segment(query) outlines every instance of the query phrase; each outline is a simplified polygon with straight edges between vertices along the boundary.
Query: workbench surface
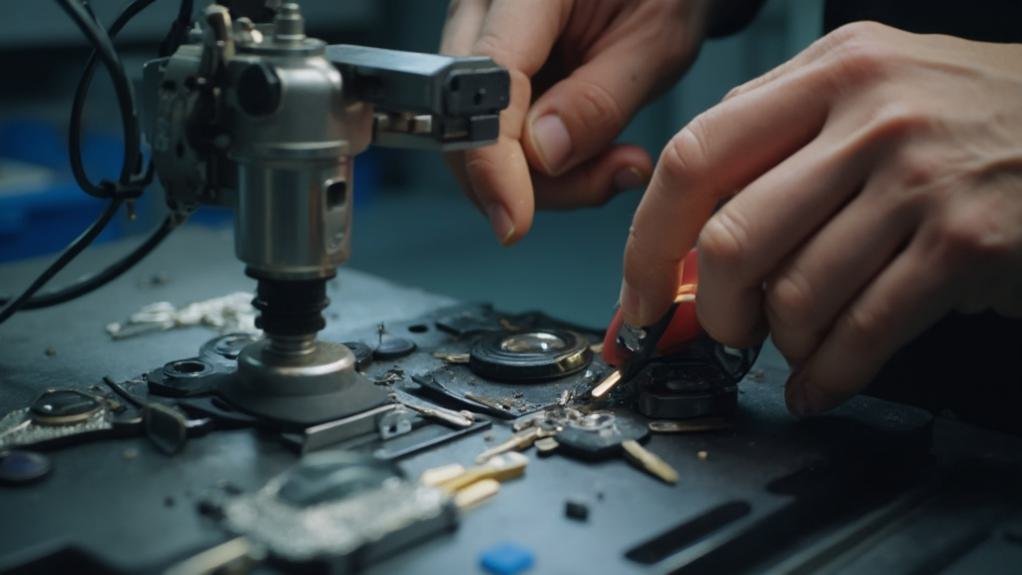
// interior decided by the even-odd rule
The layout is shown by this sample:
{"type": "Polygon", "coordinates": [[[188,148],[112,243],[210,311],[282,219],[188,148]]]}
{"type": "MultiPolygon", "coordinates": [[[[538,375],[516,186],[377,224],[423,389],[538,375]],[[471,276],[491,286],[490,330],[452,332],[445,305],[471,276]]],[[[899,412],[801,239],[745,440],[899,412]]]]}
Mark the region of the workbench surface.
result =
{"type": "MultiPolygon", "coordinates": [[[[462,516],[458,530],[438,536],[372,566],[369,573],[478,573],[480,552],[509,541],[534,553],[533,573],[635,573],[810,569],[826,568],[831,572],[925,571],[972,572],[1018,572],[1022,567],[1022,500],[1016,490],[1022,471],[1022,442],[1013,437],[930,416],[918,410],[862,396],[827,416],[799,422],[784,411],[782,389],[787,372],[775,354],[767,353],[741,386],[740,411],[733,430],[709,434],[653,436],[647,447],[676,467],[681,478],[677,485],[665,485],[621,460],[584,462],[558,455],[531,459],[525,477],[506,483],[496,497],[462,516]],[[588,504],[589,520],[577,521],[564,516],[568,498],[588,504]],[[735,517],[713,524],[721,509],[738,511],[735,517]]],[[[107,439],[48,451],[55,470],[36,485],[0,488],[0,568],[13,568],[50,554],[57,567],[92,559],[106,568],[131,572],[157,570],[231,537],[214,520],[198,512],[198,501],[227,484],[251,491],[298,460],[276,437],[244,429],[193,437],[178,456],[161,455],[145,438],[107,439]]],[[[214,333],[198,326],[113,342],[102,329],[146,304],[162,300],[181,304],[255,287],[233,255],[230,231],[187,228],[173,234],[156,253],[110,286],[61,307],[17,314],[0,329],[0,410],[22,408],[47,387],[89,387],[108,375],[117,380],[132,378],[174,359],[192,356],[214,333]],[[167,281],[148,281],[158,273],[167,281]]],[[[379,322],[399,324],[456,303],[452,299],[401,286],[347,268],[331,286],[326,340],[367,339],[379,322]]],[[[488,444],[480,432],[400,461],[409,476],[452,461],[468,465],[488,444]]],[[[0,291],[10,293],[28,283],[40,267],[32,262],[0,267],[0,291]]],[[[88,252],[74,267],[81,273],[110,260],[127,246],[115,245],[88,252]]],[[[500,440],[511,432],[498,421],[490,433],[500,440]]]]}

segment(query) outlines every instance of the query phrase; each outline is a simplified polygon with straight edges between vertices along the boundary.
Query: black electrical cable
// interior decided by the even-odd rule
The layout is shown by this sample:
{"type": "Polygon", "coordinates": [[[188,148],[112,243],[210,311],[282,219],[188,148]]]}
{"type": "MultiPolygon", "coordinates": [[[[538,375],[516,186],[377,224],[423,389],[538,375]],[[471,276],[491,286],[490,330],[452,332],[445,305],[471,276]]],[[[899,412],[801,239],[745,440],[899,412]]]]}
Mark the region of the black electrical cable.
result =
{"type": "MultiPolygon", "coordinates": [[[[39,309],[52,306],[66,302],[91,292],[118,277],[132,267],[146,256],[176,228],[179,222],[172,216],[168,215],[157,229],[141,244],[124,257],[100,272],[86,277],[70,285],[55,291],[47,292],[31,298],[22,305],[20,309],[25,310],[39,309]]],[[[7,300],[0,300],[0,304],[4,304],[7,300]]]]}
{"type": "Polygon", "coordinates": [[[0,323],[4,322],[12,315],[37,291],[50,279],[87,247],[101,232],[123,203],[122,199],[113,199],[108,205],[100,216],[77,238],[65,249],[63,253],[18,296],[8,301],[0,311],[0,323]]]}
{"type": "Polygon", "coordinates": [[[100,26],[86,6],[72,0],[56,0],[76,23],[94,47],[78,85],[72,107],[69,135],[69,152],[73,176],[80,187],[87,193],[96,197],[110,198],[122,193],[129,197],[137,197],[141,192],[140,182],[135,182],[135,173],[141,165],[140,133],[130,85],[120,60],[113,48],[112,39],[129,20],[156,0],[135,0],[125,8],[112,25],[109,33],[100,26]],[[123,161],[117,184],[106,182],[95,184],[89,180],[82,161],[80,133],[81,121],[86,95],[93,76],[97,57],[102,60],[114,85],[122,126],[124,141],[123,161]]]}
{"type": "MultiPolygon", "coordinates": [[[[136,197],[152,179],[154,172],[151,160],[141,179],[133,172],[141,166],[140,134],[131,92],[124,69],[112,47],[112,38],[135,16],[156,0],[135,0],[124,9],[107,31],[102,28],[85,5],[67,0],[57,1],[79,26],[94,48],[76,90],[72,112],[70,135],[71,161],[76,180],[86,193],[111,198],[110,204],[86,231],[73,241],[58,258],[25,290],[16,298],[0,298],[0,324],[20,309],[37,309],[65,302],[90,292],[120,276],[151,252],[180,222],[178,217],[169,214],[160,226],[141,244],[123,258],[96,274],[87,277],[61,289],[32,298],[40,288],[90,244],[101,232],[126,199],[136,197]],[[85,174],[80,152],[80,130],[82,111],[94,71],[97,56],[102,60],[115,86],[125,137],[124,161],[117,184],[104,182],[97,186],[91,183],[85,174]]],[[[161,56],[164,50],[172,52],[183,40],[192,8],[192,0],[182,0],[177,19],[161,45],[161,56]]]]}

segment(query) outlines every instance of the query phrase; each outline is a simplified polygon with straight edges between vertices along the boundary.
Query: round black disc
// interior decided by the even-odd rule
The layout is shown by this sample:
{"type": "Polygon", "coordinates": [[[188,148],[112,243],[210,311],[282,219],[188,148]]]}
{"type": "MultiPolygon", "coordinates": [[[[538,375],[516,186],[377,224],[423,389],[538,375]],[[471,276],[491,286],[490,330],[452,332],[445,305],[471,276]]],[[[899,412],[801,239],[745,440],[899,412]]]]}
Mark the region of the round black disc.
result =
{"type": "Polygon", "coordinates": [[[47,390],[33,402],[30,408],[30,413],[35,422],[45,425],[61,425],[75,423],[86,420],[102,408],[98,399],[81,391],[70,389],[47,390]]]}
{"type": "Polygon", "coordinates": [[[31,483],[44,477],[51,471],[51,464],[49,458],[42,454],[29,451],[21,451],[0,452],[0,483],[14,485],[31,483]]]}
{"type": "Polygon", "coordinates": [[[388,337],[381,342],[373,352],[374,359],[384,360],[397,359],[408,355],[415,351],[417,345],[413,342],[404,338],[392,337],[388,337]]]}
{"type": "Polygon", "coordinates": [[[588,339],[576,332],[559,329],[538,329],[521,332],[502,332],[486,334],[477,339],[471,350],[469,367],[477,375],[490,379],[521,382],[546,380],[566,376],[585,369],[593,358],[588,339]]]}

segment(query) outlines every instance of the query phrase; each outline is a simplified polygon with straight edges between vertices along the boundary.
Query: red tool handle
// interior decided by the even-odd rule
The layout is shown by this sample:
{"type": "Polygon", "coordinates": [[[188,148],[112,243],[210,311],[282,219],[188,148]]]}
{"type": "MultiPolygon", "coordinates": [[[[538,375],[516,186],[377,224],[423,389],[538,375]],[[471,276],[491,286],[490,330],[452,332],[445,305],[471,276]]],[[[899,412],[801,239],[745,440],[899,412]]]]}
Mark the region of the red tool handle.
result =
{"type": "MultiPolygon", "coordinates": [[[[693,249],[686,255],[679,269],[679,277],[677,295],[675,300],[678,304],[667,328],[657,345],[657,355],[670,355],[686,344],[697,338],[703,332],[696,315],[695,298],[698,286],[698,273],[697,252],[693,249]]],[[[618,307],[606,332],[602,354],[605,361],[612,366],[620,366],[628,357],[630,352],[618,343],[617,336],[623,322],[621,311],[618,307]]]]}

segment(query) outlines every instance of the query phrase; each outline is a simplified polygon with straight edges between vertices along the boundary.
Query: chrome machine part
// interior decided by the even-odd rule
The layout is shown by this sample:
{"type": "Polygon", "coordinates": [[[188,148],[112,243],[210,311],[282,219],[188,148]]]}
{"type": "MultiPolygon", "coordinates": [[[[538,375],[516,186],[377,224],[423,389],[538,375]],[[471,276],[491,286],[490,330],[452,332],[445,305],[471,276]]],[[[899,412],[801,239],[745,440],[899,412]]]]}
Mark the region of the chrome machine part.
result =
{"type": "Polygon", "coordinates": [[[229,3],[209,5],[202,26],[172,56],[146,64],[147,129],[157,171],[172,209],[187,212],[204,203],[235,206],[235,251],[260,286],[253,304],[261,313],[255,324],[265,332],[266,340],[251,345],[239,356],[237,374],[225,380],[218,392],[242,410],[288,425],[304,426],[345,417],[383,405],[388,395],[357,372],[350,352],[343,345],[318,342],[315,335],[326,325],[321,313],[328,303],[324,284],[350,255],[354,156],[371,144],[451,150],[482,146],[497,139],[500,111],[509,104],[509,73],[485,57],[458,58],[343,45],[329,46],[306,35],[299,5],[273,1],[259,9],[232,13],[229,3]],[[252,22],[264,15],[272,15],[268,22],[252,22]]]}

